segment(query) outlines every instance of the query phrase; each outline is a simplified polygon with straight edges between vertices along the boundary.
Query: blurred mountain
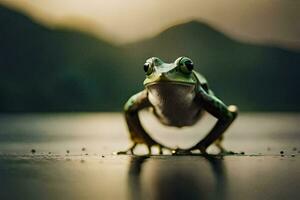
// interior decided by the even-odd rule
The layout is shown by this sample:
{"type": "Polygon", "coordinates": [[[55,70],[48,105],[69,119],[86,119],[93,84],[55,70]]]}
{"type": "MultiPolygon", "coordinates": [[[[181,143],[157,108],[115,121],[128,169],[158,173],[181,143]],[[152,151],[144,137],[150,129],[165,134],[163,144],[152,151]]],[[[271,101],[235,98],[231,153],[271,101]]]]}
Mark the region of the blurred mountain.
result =
{"type": "Polygon", "coordinates": [[[144,58],[154,55],[159,57],[168,62],[172,62],[178,57],[183,55],[191,58],[194,62],[196,66],[196,70],[206,76],[213,91],[228,104],[236,104],[240,106],[242,110],[271,110],[300,111],[300,95],[298,87],[300,83],[298,76],[300,73],[300,53],[290,51],[274,47],[247,44],[238,42],[230,38],[207,25],[196,21],[174,26],[170,28],[153,38],[128,45],[124,48],[136,56],[137,64],[143,62],[144,58]]]}
{"type": "Polygon", "coordinates": [[[212,88],[220,98],[225,100],[227,104],[235,103],[243,110],[270,110],[300,111],[299,77],[300,54],[295,52],[277,48],[245,44],[234,41],[221,33],[204,24],[194,21],[172,27],[153,38],[119,47],[110,44],[86,33],[68,29],[50,29],[34,22],[24,15],[0,6],[0,112],[19,111],[110,111],[121,110],[123,104],[129,96],[142,89],[142,82],[144,78],[142,67],[148,57],[157,56],[168,62],[172,62],[178,57],[184,55],[193,59],[197,70],[206,76],[212,88]]]}
{"type": "Polygon", "coordinates": [[[3,7],[0,7],[0,67],[0,111],[45,111],[108,110],[121,108],[123,103],[120,99],[120,94],[129,93],[123,86],[127,81],[131,83],[131,78],[123,75],[128,72],[126,68],[127,60],[120,49],[85,33],[69,30],[53,30],[40,25],[34,22],[29,18],[23,15],[3,7]]]}

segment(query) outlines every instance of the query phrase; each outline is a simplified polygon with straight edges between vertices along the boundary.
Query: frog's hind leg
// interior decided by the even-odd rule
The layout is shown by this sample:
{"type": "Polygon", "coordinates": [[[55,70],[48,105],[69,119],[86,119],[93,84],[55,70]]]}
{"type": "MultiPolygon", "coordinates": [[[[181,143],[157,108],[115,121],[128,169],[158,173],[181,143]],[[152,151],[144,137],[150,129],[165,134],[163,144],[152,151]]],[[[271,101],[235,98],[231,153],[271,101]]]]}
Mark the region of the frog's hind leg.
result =
{"type": "MultiPolygon", "coordinates": [[[[219,153],[222,154],[231,154],[234,152],[226,150],[226,147],[225,149],[223,145],[224,137],[224,131],[214,142],[215,146],[219,149],[219,153]]],[[[233,122],[237,115],[237,107],[233,105],[229,105],[231,106],[228,106],[228,111],[233,114],[233,116],[229,123],[231,124],[233,122]]]]}
{"type": "Polygon", "coordinates": [[[197,96],[200,104],[204,106],[205,110],[207,111],[219,120],[217,122],[215,125],[211,130],[202,140],[188,150],[193,150],[197,149],[201,151],[201,152],[205,154],[206,152],[207,147],[216,142],[217,140],[217,144],[219,143],[220,150],[224,150],[224,149],[221,144],[222,139],[223,135],[226,130],[232,123],[235,119],[237,117],[238,111],[237,107],[233,105],[228,106],[228,107],[220,100],[217,97],[209,95],[201,88],[200,87],[198,95],[197,96]]]}
{"type": "Polygon", "coordinates": [[[219,149],[219,155],[228,155],[239,154],[234,152],[232,151],[226,149],[228,148],[224,148],[223,143],[224,139],[224,135],[222,135],[214,142],[215,146],[219,149]]]}
{"type": "MultiPolygon", "coordinates": [[[[216,139],[214,143],[219,150],[220,152],[220,154],[225,154],[232,153],[234,152],[226,150],[226,147],[225,149],[223,145],[224,137],[224,133],[216,139]]],[[[229,106],[228,107],[228,111],[234,114],[233,115],[233,116],[231,124],[233,122],[237,115],[237,107],[235,105],[231,105],[229,106]]]]}
{"type": "Polygon", "coordinates": [[[151,154],[151,147],[154,146],[158,146],[159,150],[159,153],[162,153],[162,148],[170,149],[159,143],[152,138],[144,129],[141,123],[139,118],[138,113],[142,109],[151,107],[151,105],[148,100],[148,95],[146,90],[143,91],[133,96],[129,99],[125,105],[124,109],[125,113],[125,117],[130,135],[130,138],[133,143],[133,144],[128,150],[124,151],[118,152],[118,154],[125,154],[129,153],[134,154],[134,150],[137,145],[140,144],[144,144],[147,146],[148,150],[148,154],[151,154]]]}
{"type": "Polygon", "coordinates": [[[126,150],[125,151],[121,151],[117,152],[118,155],[131,153],[133,155],[134,154],[134,150],[137,145],[138,144],[134,142],[131,147],[130,147],[126,150]]]}
{"type": "Polygon", "coordinates": [[[223,143],[224,137],[222,134],[214,143],[217,148],[219,149],[220,153],[220,154],[225,153],[228,151],[223,147],[223,143]]]}

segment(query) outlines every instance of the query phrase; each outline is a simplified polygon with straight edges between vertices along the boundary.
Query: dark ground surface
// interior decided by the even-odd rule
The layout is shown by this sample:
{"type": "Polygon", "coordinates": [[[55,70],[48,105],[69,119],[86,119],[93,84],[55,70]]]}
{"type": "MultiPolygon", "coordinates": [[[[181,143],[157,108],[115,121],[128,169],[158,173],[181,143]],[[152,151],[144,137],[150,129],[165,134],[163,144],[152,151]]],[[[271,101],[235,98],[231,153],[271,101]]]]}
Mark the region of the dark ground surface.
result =
{"type": "MultiPolygon", "coordinates": [[[[82,114],[46,114],[0,115],[0,199],[252,199],[299,199],[300,177],[300,142],[299,127],[300,115],[279,113],[267,114],[262,113],[242,114],[226,134],[225,146],[229,149],[238,152],[244,152],[244,155],[214,156],[207,158],[199,155],[187,156],[171,156],[168,151],[162,156],[157,155],[147,156],[113,155],[112,152],[125,149],[129,144],[124,122],[120,114],[80,113],[82,114]],[[30,153],[34,149],[36,153],[30,153]]],[[[208,116],[193,128],[175,129],[163,127],[157,123],[153,117],[143,113],[142,121],[155,138],[169,146],[187,147],[198,141],[213,124],[214,120],[208,116]]],[[[147,151],[144,147],[139,147],[135,153],[142,155],[147,151]]],[[[212,147],[208,151],[214,155],[217,151],[212,147]]]]}

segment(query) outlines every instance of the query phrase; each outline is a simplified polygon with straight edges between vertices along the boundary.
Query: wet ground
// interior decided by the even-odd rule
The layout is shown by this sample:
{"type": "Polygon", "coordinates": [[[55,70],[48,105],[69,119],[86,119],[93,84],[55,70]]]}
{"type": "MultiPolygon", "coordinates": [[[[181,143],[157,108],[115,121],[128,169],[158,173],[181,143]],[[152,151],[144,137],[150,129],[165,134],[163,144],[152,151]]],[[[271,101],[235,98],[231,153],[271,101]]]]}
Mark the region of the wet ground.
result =
{"type": "MultiPolygon", "coordinates": [[[[165,155],[142,156],[146,153],[146,148],[141,146],[135,152],[141,156],[113,155],[112,152],[125,149],[129,144],[124,122],[121,114],[80,113],[82,114],[46,114],[0,115],[0,199],[252,199],[300,199],[300,136],[299,129],[300,115],[276,113],[268,114],[258,113],[242,114],[235,123],[226,133],[225,147],[241,154],[222,157],[218,156],[204,157],[199,155],[187,156],[173,156],[165,150],[165,155]]],[[[176,129],[163,127],[152,116],[142,113],[142,121],[146,128],[157,140],[171,147],[187,147],[195,143],[204,136],[214,123],[214,118],[207,117],[193,128],[176,129]]],[[[208,150],[212,154],[216,154],[217,150],[213,146],[208,150]]],[[[156,149],[152,150],[157,153],[156,149]]]]}

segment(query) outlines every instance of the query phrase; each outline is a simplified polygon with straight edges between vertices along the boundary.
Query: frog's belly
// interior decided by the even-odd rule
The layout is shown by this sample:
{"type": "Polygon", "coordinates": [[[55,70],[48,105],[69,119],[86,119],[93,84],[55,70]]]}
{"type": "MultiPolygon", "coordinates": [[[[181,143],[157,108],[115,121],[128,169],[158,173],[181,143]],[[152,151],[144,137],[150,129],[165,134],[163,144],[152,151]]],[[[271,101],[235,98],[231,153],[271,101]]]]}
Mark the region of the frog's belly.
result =
{"type": "Polygon", "coordinates": [[[155,115],[159,118],[160,122],[166,125],[180,127],[193,125],[199,118],[202,110],[198,103],[197,105],[194,100],[195,96],[195,85],[182,84],[164,83],[160,83],[158,84],[154,84],[147,87],[148,91],[149,91],[148,96],[149,100],[153,107],[155,115]]]}

